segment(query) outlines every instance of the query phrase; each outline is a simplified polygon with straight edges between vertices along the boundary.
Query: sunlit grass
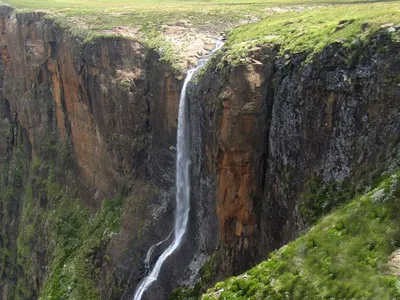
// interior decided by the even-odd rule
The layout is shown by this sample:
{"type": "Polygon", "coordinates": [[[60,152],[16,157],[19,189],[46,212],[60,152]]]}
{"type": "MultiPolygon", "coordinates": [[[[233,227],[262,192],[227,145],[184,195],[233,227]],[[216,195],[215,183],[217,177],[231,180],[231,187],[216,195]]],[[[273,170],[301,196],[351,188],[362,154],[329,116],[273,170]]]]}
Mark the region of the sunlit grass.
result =
{"type": "Polygon", "coordinates": [[[336,41],[352,43],[356,38],[362,38],[377,30],[381,26],[385,24],[392,23],[393,26],[400,22],[400,3],[376,3],[370,4],[347,5],[323,8],[317,10],[301,12],[291,12],[279,15],[273,15],[263,21],[243,26],[232,31],[230,38],[230,43],[235,44],[254,40],[267,42],[271,40],[283,44],[288,48],[299,52],[314,48],[319,50],[327,44],[336,41]]]}
{"type": "Polygon", "coordinates": [[[292,11],[271,15],[257,22],[240,26],[230,30],[225,48],[225,55],[220,59],[220,63],[225,60],[235,64],[245,61],[248,57],[249,50],[265,45],[279,45],[281,55],[286,52],[293,53],[308,53],[308,58],[312,58],[313,54],[320,52],[326,46],[333,43],[340,43],[346,48],[356,48],[367,42],[372,35],[382,28],[392,28],[391,39],[400,42],[400,31],[396,29],[400,24],[400,2],[379,2],[377,3],[362,3],[347,5],[337,5],[302,11],[292,11]]]}
{"type": "MultiPolygon", "coordinates": [[[[362,43],[384,24],[392,23],[397,26],[400,19],[400,1],[386,1],[382,2],[368,1],[336,0],[332,1],[322,0],[286,0],[274,1],[252,0],[204,0],[194,1],[172,0],[98,0],[79,1],[75,0],[7,0],[6,2],[24,10],[45,10],[50,15],[68,26],[103,34],[112,34],[133,35],[142,40],[149,36],[169,34],[163,31],[163,26],[178,26],[182,31],[176,34],[185,37],[189,28],[192,36],[200,33],[208,36],[217,37],[222,33],[228,32],[228,39],[225,47],[227,55],[224,57],[231,63],[238,63],[247,57],[248,50],[256,46],[272,43],[280,45],[281,53],[285,51],[316,53],[332,42],[341,42],[346,48],[354,42],[362,43]]],[[[188,51],[178,45],[174,51],[179,53],[188,51]]],[[[162,49],[168,42],[162,37],[156,40],[162,42],[162,49]]]]}
{"type": "Polygon", "coordinates": [[[387,263],[390,254],[398,248],[400,244],[399,216],[400,204],[399,172],[382,181],[377,188],[354,200],[348,204],[325,217],[305,235],[270,255],[270,259],[250,270],[245,274],[219,283],[204,296],[202,300],[232,300],[281,299],[400,299],[400,280],[392,274],[387,263]]]}
{"type": "MultiPolygon", "coordinates": [[[[281,6],[285,7],[325,5],[355,3],[350,0],[338,0],[334,1],[318,0],[314,1],[308,0],[286,0],[274,1],[252,0],[203,0],[195,1],[173,0],[118,0],[114,1],[104,0],[97,1],[93,0],[84,1],[72,0],[6,0],[5,2],[19,8],[49,11],[58,15],[73,18],[75,22],[82,22],[88,29],[99,30],[113,29],[117,26],[135,27],[146,24],[173,24],[181,20],[187,20],[195,27],[211,31],[227,29],[241,20],[256,20],[271,15],[271,7],[281,6]]],[[[370,1],[357,1],[367,3],[370,1]]]]}

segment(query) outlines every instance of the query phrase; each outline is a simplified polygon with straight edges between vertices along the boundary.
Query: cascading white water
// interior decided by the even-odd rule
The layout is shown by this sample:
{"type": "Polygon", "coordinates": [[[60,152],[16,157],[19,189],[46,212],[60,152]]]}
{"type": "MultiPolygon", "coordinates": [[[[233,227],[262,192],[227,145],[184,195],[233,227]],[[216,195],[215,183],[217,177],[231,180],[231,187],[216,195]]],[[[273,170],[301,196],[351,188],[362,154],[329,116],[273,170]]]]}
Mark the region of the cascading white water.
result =
{"type": "Polygon", "coordinates": [[[174,230],[170,232],[170,233],[167,237],[167,238],[157,243],[152,245],[149,249],[146,255],[145,262],[144,260],[145,269],[147,272],[150,268],[150,261],[153,254],[154,250],[168,240],[170,240],[169,239],[174,231],[174,230]]]}
{"type": "MultiPolygon", "coordinates": [[[[147,289],[158,277],[161,267],[166,259],[180,246],[183,237],[186,232],[190,207],[190,175],[189,171],[190,161],[190,135],[189,112],[187,107],[186,98],[187,88],[188,84],[196,72],[206,63],[213,53],[222,46],[222,42],[217,41],[216,46],[212,52],[208,55],[203,57],[199,62],[196,68],[189,70],[185,79],[182,89],[180,99],[178,121],[177,144],[176,180],[176,206],[174,235],[174,239],[172,243],[161,255],[156,262],[150,274],[141,281],[135,292],[133,300],[141,300],[143,294],[147,289]]],[[[146,260],[147,264],[154,249],[159,243],[152,246],[147,253],[146,260]]]]}

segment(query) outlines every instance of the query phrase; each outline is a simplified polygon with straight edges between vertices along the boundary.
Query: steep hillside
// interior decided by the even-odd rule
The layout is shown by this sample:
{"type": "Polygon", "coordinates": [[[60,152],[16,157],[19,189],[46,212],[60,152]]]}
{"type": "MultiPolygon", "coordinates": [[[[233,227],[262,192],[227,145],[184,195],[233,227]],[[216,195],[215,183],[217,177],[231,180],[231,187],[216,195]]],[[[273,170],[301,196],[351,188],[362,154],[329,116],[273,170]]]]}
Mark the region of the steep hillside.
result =
{"type": "MultiPolygon", "coordinates": [[[[376,183],[376,188],[367,188],[365,193],[324,218],[311,228],[309,232],[275,252],[271,253],[269,259],[241,275],[219,283],[201,299],[206,300],[219,299],[223,300],[234,299],[398,299],[400,295],[400,279],[398,275],[398,260],[400,241],[399,215],[400,211],[400,171],[389,176],[390,172],[385,174],[386,179],[376,183]]],[[[397,167],[399,167],[400,157],[397,157],[397,167]]]]}

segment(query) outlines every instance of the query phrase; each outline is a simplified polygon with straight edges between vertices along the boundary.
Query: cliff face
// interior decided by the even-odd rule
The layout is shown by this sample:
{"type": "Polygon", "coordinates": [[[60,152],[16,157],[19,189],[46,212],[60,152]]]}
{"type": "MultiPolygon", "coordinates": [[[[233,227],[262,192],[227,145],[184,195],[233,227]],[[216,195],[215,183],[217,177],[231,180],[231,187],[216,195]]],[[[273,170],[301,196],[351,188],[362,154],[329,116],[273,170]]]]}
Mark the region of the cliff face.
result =
{"type": "MultiPolygon", "coordinates": [[[[21,239],[23,228],[29,225],[36,227],[37,237],[43,235],[43,245],[28,245],[32,252],[35,270],[40,270],[33,279],[28,272],[18,274],[17,269],[22,267],[20,258],[2,258],[3,267],[0,294],[2,299],[23,297],[39,297],[50,271],[43,271],[53,262],[55,247],[51,239],[53,226],[41,228],[36,218],[25,220],[23,214],[29,192],[26,187],[33,190],[33,200],[41,200],[40,212],[49,212],[56,207],[56,199],[41,187],[34,188],[38,178],[50,181],[51,168],[40,166],[46,172],[37,174],[29,168],[29,162],[41,161],[58,163],[62,160],[58,144],[66,145],[71,154],[55,178],[58,184],[70,192],[63,190],[63,194],[81,198],[93,216],[103,207],[103,200],[113,198],[122,193],[126,199],[123,209],[120,234],[92,250],[99,257],[92,257],[97,263],[100,274],[94,279],[103,298],[120,297],[126,286],[132,292],[141,276],[142,261],[149,246],[167,236],[172,228],[175,168],[175,153],[172,147],[176,144],[177,114],[181,80],[168,64],[159,60],[158,54],[133,40],[121,38],[95,38],[90,40],[76,35],[40,13],[14,13],[11,8],[3,6],[1,20],[1,104],[2,122],[0,153],[5,162],[14,156],[18,145],[26,153],[23,178],[20,186],[21,196],[3,201],[8,204],[13,202],[14,210],[12,216],[5,205],[2,209],[2,226],[11,228],[2,232],[3,250],[17,252],[16,240],[21,239]],[[28,280],[26,296],[17,288],[19,277],[28,280]],[[6,267],[15,271],[6,274],[6,267]],[[57,148],[54,153],[49,153],[52,147],[57,148]],[[14,124],[13,130],[9,130],[10,124],[14,124]]],[[[5,179],[4,186],[10,185],[5,179]]]]}
{"type": "MultiPolygon", "coordinates": [[[[130,296],[145,272],[143,262],[148,247],[166,238],[173,228],[175,176],[175,151],[178,102],[182,80],[155,52],[136,41],[119,37],[95,37],[78,35],[40,13],[15,13],[4,5],[1,9],[0,112],[0,155],[2,166],[0,188],[6,192],[0,199],[0,299],[19,299],[57,297],[118,299],[130,296]]],[[[248,62],[234,66],[226,62],[223,51],[215,56],[206,70],[189,90],[192,140],[192,205],[189,227],[185,242],[163,267],[160,277],[147,294],[148,299],[165,299],[177,285],[191,286],[202,277],[198,290],[218,278],[243,271],[267,256],[269,252],[291,240],[322,214],[363,189],[363,181],[371,182],[380,175],[378,171],[396,144],[400,127],[399,44],[391,39],[385,30],[381,30],[366,43],[352,50],[339,43],[330,45],[310,60],[303,54],[280,56],[278,46],[268,45],[250,50],[248,62]],[[331,202],[319,202],[319,193],[330,194],[331,202]]]]}
{"type": "Polygon", "coordinates": [[[220,272],[235,273],[248,269],[254,262],[266,258],[268,253],[291,240],[322,214],[359,193],[381,175],[382,169],[397,144],[399,128],[399,102],[400,90],[398,75],[400,71],[398,42],[392,41],[388,32],[381,29],[364,45],[360,45],[356,50],[347,48],[340,43],[332,44],[308,61],[303,54],[277,56],[278,49],[272,45],[252,50],[250,63],[231,67],[223,66],[223,55],[214,58],[214,63],[203,77],[192,97],[192,106],[202,113],[200,123],[205,124],[200,140],[205,142],[202,149],[207,155],[202,167],[215,175],[215,197],[222,256],[219,263],[220,272]],[[330,195],[329,201],[319,202],[318,195],[325,196],[330,195]]]}
{"type": "MultiPolygon", "coordinates": [[[[34,154],[47,129],[48,123],[55,119],[55,125],[61,139],[70,139],[73,148],[79,175],[88,187],[97,193],[99,199],[112,196],[125,184],[129,184],[134,176],[142,176],[151,169],[137,157],[133,157],[132,152],[146,159],[147,153],[141,153],[148,144],[155,148],[167,149],[175,143],[176,120],[180,83],[164,64],[158,63],[156,55],[137,42],[121,38],[109,39],[98,39],[83,44],[80,38],[67,33],[54,24],[52,20],[44,19],[43,15],[34,13],[23,13],[14,18],[2,17],[2,49],[5,77],[3,96],[10,103],[10,109],[22,126],[28,130],[29,139],[34,154]],[[46,112],[46,101],[40,99],[54,100],[54,116],[49,116],[46,112]]],[[[97,206],[99,201],[90,205],[97,206]]]]}

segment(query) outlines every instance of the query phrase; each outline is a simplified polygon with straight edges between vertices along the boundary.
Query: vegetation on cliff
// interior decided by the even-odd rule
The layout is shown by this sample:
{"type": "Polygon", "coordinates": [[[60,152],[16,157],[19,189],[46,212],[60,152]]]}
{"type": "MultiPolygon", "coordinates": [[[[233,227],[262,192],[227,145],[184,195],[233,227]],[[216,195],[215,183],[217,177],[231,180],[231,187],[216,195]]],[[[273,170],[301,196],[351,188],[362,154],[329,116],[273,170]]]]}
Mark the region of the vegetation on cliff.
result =
{"type": "Polygon", "coordinates": [[[393,275],[388,262],[390,254],[400,247],[400,231],[399,227],[400,203],[400,172],[396,171],[388,178],[380,181],[376,188],[358,197],[346,205],[323,218],[307,233],[288,245],[271,254],[269,259],[240,276],[231,278],[218,284],[201,298],[204,300],[219,299],[223,300],[236,299],[392,299],[400,297],[400,279],[393,275]]]}
{"type": "Polygon", "coordinates": [[[9,125],[8,140],[9,150],[6,157],[2,158],[0,177],[0,222],[1,226],[0,237],[0,287],[6,288],[6,299],[101,299],[95,284],[103,261],[101,256],[95,256],[104,249],[109,241],[120,229],[120,218],[124,197],[119,196],[112,200],[104,202],[102,209],[92,217],[88,209],[79,199],[75,199],[76,186],[71,167],[71,153],[69,145],[58,141],[50,134],[39,153],[31,162],[26,139],[20,126],[13,120],[9,125]]]}
{"type": "Polygon", "coordinates": [[[314,175],[307,179],[303,186],[303,191],[299,199],[298,208],[302,218],[307,224],[312,225],[319,220],[322,216],[326,215],[335,209],[359,196],[364,194],[366,190],[370,190],[376,188],[382,181],[390,176],[393,169],[400,167],[400,159],[398,149],[400,141],[396,138],[391,141],[388,151],[380,154],[376,161],[372,164],[367,164],[361,167],[353,169],[351,173],[345,180],[325,182],[322,177],[314,175]]]}
{"type": "MultiPolygon", "coordinates": [[[[29,169],[29,156],[23,144],[23,139],[16,123],[11,121],[1,138],[7,139],[8,154],[0,157],[0,252],[0,288],[6,286],[8,280],[16,282],[19,276],[18,272],[17,261],[19,258],[16,249],[16,244],[18,236],[17,223],[19,212],[20,203],[23,197],[23,187],[26,176],[27,169],[29,169]]],[[[15,295],[16,285],[9,287],[9,295],[19,299],[15,295]]],[[[27,268],[31,268],[33,261],[29,261],[27,268]]],[[[26,228],[26,231],[33,232],[32,228],[26,228]]],[[[30,288],[25,286],[24,288],[30,288]]]]}

